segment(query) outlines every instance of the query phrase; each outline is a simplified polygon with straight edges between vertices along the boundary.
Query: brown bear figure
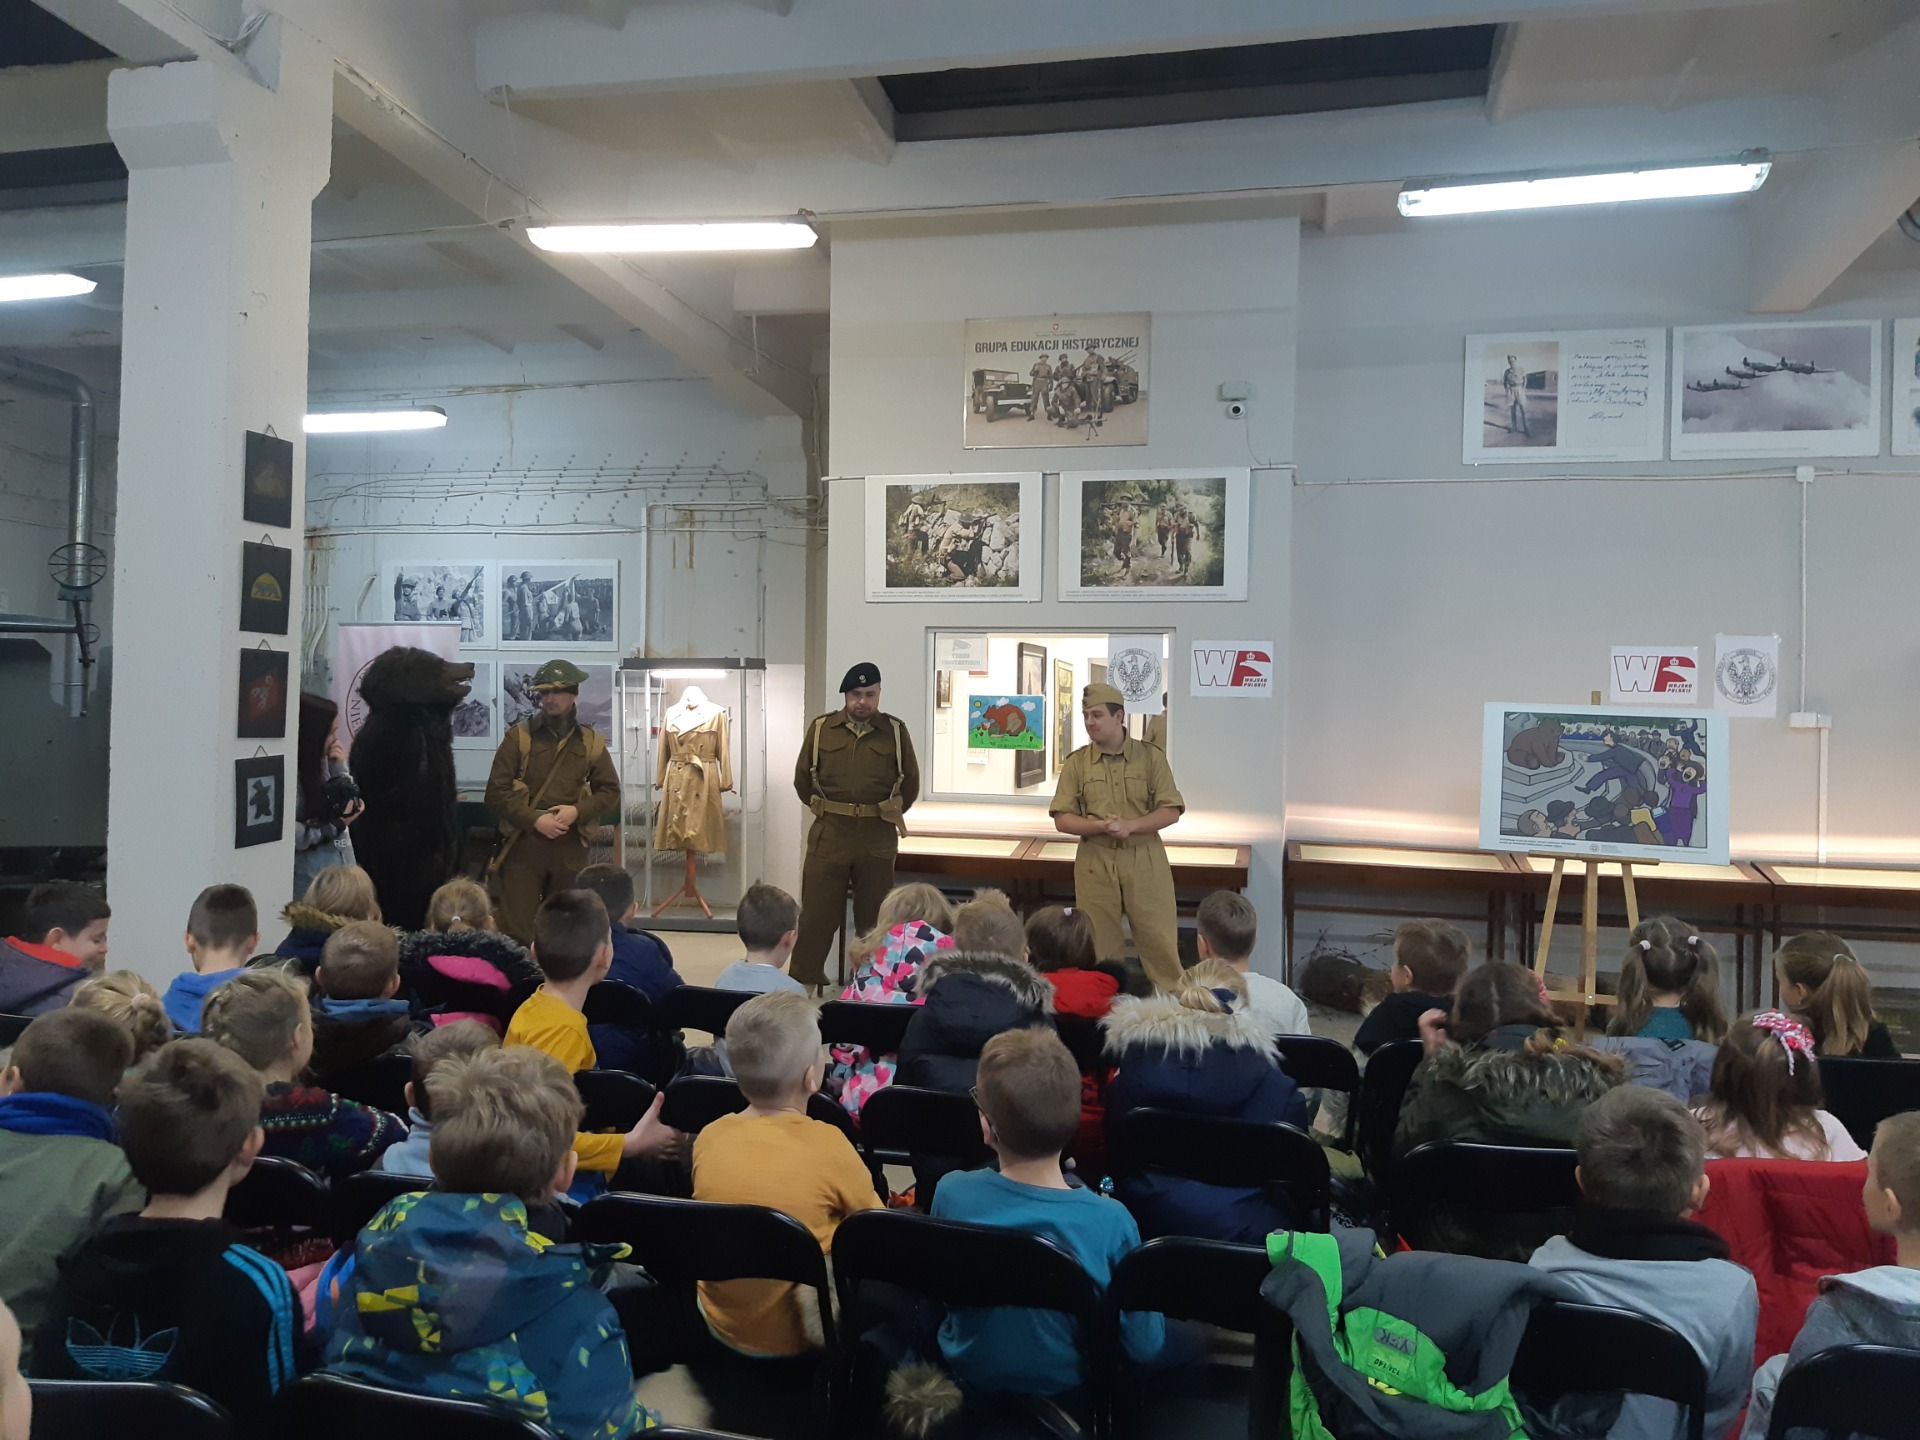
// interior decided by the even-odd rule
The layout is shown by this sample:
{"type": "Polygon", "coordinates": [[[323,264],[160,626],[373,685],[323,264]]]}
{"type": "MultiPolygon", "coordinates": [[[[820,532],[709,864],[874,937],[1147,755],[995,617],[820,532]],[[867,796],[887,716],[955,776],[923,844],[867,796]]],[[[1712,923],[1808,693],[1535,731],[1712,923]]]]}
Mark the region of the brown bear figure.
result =
{"type": "Polygon", "coordinates": [[[350,766],[366,807],[351,829],[356,861],[372,875],[386,923],[408,930],[424,929],[428,904],[434,890],[453,875],[459,853],[451,713],[468,695],[475,668],[413,647],[395,647],[375,659],[362,675],[359,691],[368,711],[351,748],[350,766]]]}
{"type": "Polygon", "coordinates": [[[1507,759],[1515,765],[1528,770],[1535,770],[1561,763],[1563,755],[1559,742],[1564,729],[1559,722],[1543,722],[1520,732],[1514,736],[1507,749],[1507,759]]]}

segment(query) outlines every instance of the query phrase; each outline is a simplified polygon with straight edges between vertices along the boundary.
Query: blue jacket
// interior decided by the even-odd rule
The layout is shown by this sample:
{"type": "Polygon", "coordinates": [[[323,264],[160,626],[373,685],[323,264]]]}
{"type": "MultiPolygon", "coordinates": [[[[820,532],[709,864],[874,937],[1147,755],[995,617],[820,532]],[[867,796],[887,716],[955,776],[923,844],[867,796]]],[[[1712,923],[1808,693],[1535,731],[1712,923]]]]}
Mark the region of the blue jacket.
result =
{"type": "Polygon", "coordinates": [[[627,1247],[555,1245],[529,1230],[524,1203],[512,1196],[431,1192],[404,1195],[386,1205],[357,1239],[349,1292],[340,1299],[324,1369],[384,1387],[424,1396],[487,1400],[510,1407],[568,1440],[619,1440],[656,1422],[635,1402],[628,1348],[619,1318],[594,1282],[593,1266],[623,1257],[627,1247]]]}
{"type": "Polygon", "coordinates": [[[685,983],[675,970],[672,955],[666,944],[651,932],[629,929],[616,921],[612,926],[613,959],[607,979],[628,985],[646,994],[652,1003],[659,1004],[667,993],[685,983]]]}
{"type": "MultiPolygon", "coordinates": [[[[1189,1009],[1171,994],[1159,993],[1146,998],[1120,997],[1103,1023],[1109,1057],[1117,1067],[1106,1096],[1106,1119],[1111,1133],[1124,1115],[1136,1108],[1153,1107],[1229,1119],[1308,1126],[1307,1109],[1292,1080],[1279,1067],[1273,1041],[1259,1017],[1243,1006],[1225,1014],[1189,1009]]],[[[1217,1186],[1161,1174],[1121,1174],[1114,1190],[1138,1220],[1143,1238],[1176,1235],[1258,1244],[1272,1230],[1289,1228],[1294,1218],[1260,1189],[1217,1186]]]]}
{"type": "Polygon", "coordinates": [[[205,973],[190,970],[177,975],[171,983],[163,999],[163,1008],[176,1030],[183,1034],[194,1035],[200,1033],[202,1008],[206,999],[217,987],[243,973],[243,968],[205,973]]]}

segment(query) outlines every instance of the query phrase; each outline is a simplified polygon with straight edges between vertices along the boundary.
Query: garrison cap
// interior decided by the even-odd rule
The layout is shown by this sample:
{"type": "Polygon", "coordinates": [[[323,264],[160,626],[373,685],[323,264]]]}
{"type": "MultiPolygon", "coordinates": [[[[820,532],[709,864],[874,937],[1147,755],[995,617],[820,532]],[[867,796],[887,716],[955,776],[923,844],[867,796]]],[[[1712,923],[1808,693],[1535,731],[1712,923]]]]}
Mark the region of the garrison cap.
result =
{"type": "Polygon", "coordinates": [[[1124,709],[1126,700],[1120,690],[1110,684],[1095,682],[1084,686],[1082,693],[1082,706],[1103,705],[1115,706],[1124,709]]]}
{"type": "Polygon", "coordinates": [[[536,693],[563,690],[577,692],[588,676],[583,669],[563,659],[555,659],[549,661],[537,671],[530,689],[536,693]]]}
{"type": "Polygon", "coordinates": [[[839,690],[843,694],[854,690],[881,685],[881,675],[877,666],[870,662],[860,662],[845,672],[839,690]]]}

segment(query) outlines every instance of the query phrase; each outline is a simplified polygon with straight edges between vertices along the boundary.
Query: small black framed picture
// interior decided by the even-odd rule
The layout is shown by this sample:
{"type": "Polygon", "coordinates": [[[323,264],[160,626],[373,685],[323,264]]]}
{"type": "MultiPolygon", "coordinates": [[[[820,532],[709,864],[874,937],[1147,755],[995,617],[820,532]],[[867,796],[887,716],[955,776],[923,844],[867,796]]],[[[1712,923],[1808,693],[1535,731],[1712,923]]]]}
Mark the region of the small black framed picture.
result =
{"type": "Polygon", "coordinates": [[[235,760],[235,849],[280,841],[285,831],[285,760],[283,756],[260,756],[235,760]]]}
{"type": "Polygon", "coordinates": [[[285,738],[288,696],[289,652],[264,649],[242,649],[239,655],[237,736],[242,739],[285,738]]]}
{"type": "Polygon", "coordinates": [[[294,455],[292,441],[248,430],[245,434],[244,463],[243,517],[247,523],[289,528],[292,524],[293,471],[294,455]]]}
{"type": "Polygon", "coordinates": [[[243,570],[239,629],[252,633],[286,635],[289,629],[289,598],[293,552],[289,548],[243,541],[243,570]]]}

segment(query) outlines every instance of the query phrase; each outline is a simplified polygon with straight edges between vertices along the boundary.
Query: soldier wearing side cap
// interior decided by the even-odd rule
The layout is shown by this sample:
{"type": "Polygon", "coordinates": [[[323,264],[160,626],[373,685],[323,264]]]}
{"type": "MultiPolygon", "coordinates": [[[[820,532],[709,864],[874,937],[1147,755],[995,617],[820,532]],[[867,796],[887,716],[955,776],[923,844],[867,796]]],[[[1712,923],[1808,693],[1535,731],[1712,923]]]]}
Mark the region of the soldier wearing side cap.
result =
{"type": "Polygon", "coordinates": [[[499,821],[503,841],[488,869],[487,884],[499,929],[523,943],[531,943],[534,915],[547,896],[571,886],[588,861],[588,846],[581,829],[619,812],[619,783],[603,736],[576,721],[578,689],[588,676],[571,662],[555,659],[540,667],[528,689],[539,700],[540,713],[511,727],[495,754],[484,799],[499,821]]]}
{"type": "Polygon", "coordinates": [[[806,729],[794,774],[795,791],[816,817],[808,837],[803,871],[799,931],[789,972],[809,987],[826,982],[826,956],[841,925],[848,892],[852,891],[855,929],[864,933],[875,925],[882,899],[892,887],[898,838],[905,833],[904,814],[917,798],[920,780],[913,744],[903,721],[879,711],[881,676],[875,665],[865,662],[853,666],[842,679],[843,709],[816,717],[806,729]]]}
{"type": "Polygon", "coordinates": [[[1075,861],[1075,904],[1093,919],[1097,951],[1103,960],[1121,954],[1124,944],[1122,917],[1128,922],[1146,974],[1157,988],[1171,989],[1182,970],[1177,948],[1177,907],[1171,868],[1159,832],[1178,821],[1185,807],[1163,749],[1126,734],[1123,694],[1111,684],[1093,683],[1083,688],[1083,719],[1091,742],[1066,757],[1050,807],[1057,830],[1079,838],[1075,861]]]}

